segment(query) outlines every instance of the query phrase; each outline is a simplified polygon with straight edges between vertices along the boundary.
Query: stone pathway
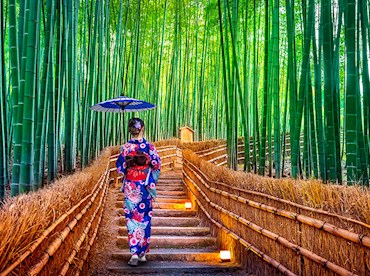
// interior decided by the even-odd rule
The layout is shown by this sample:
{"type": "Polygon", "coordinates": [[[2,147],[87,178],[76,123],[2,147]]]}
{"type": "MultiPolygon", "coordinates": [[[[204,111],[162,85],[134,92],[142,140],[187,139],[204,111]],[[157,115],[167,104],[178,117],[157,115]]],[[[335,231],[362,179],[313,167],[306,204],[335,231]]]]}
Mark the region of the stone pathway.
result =
{"type": "Polygon", "coordinates": [[[185,209],[185,202],[189,201],[185,186],[182,182],[182,175],[180,170],[167,172],[162,174],[157,185],[157,191],[158,195],[154,204],[152,226],[151,246],[150,251],[147,255],[148,262],[133,268],[127,265],[130,255],[128,247],[127,230],[124,217],[123,208],[123,194],[116,188],[110,192],[115,200],[115,216],[113,229],[116,233],[114,248],[110,248],[110,259],[106,260],[104,272],[97,270],[92,271],[92,275],[211,275],[242,275],[240,267],[233,263],[228,262],[222,263],[219,258],[219,251],[216,246],[216,238],[211,235],[209,227],[196,216],[197,212],[193,209],[185,209]]]}

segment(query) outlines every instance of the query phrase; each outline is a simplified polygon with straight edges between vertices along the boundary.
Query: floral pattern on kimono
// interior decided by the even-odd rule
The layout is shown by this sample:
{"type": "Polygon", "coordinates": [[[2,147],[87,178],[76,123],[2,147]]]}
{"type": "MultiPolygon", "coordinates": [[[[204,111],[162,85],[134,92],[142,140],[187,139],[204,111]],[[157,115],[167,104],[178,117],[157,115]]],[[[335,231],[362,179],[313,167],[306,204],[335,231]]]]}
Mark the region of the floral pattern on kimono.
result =
{"type": "Polygon", "coordinates": [[[132,139],[127,143],[121,147],[121,151],[116,163],[117,171],[124,175],[123,185],[121,190],[124,194],[124,211],[128,233],[128,240],[131,254],[142,256],[149,251],[150,237],[151,233],[152,201],[156,195],[156,184],[160,172],[161,160],[154,146],[144,139],[132,139]],[[128,156],[134,156],[139,151],[147,157],[147,163],[142,166],[136,165],[132,167],[128,168],[127,164],[128,156]]]}

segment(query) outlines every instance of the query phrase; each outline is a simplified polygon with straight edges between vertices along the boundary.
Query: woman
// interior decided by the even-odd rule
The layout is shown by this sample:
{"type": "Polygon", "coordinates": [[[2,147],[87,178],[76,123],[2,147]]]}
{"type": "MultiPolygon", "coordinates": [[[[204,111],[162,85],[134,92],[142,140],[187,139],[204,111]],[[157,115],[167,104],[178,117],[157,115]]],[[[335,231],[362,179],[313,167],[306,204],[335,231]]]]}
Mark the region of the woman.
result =
{"type": "Polygon", "coordinates": [[[155,184],[158,179],[161,163],[160,158],[154,146],[143,138],[144,132],[144,122],[138,118],[131,118],[128,123],[128,129],[133,138],[122,147],[116,165],[118,172],[124,175],[123,185],[121,190],[124,192],[124,211],[128,233],[128,239],[130,250],[132,256],[128,264],[132,266],[137,266],[139,262],[146,262],[145,254],[149,251],[150,235],[151,230],[152,202],[156,195],[155,184]]]}

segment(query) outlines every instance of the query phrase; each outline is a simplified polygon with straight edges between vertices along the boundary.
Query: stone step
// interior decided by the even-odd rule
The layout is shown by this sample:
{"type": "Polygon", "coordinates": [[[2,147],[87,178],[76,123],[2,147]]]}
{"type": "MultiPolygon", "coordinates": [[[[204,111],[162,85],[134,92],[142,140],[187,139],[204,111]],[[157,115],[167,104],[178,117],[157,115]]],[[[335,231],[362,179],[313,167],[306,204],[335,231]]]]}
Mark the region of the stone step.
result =
{"type": "Polygon", "coordinates": [[[170,183],[168,184],[177,183],[181,183],[182,185],[182,177],[180,178],[159,178],[158,183],[158,184],[163,183],[170,183]]]}
{"type": "MultiPolygon", "coordinates": [[[[192,217],[196,216],[196,211],[194,210],[188,209],[190,210],[184,210],[178,209],[180,210],[172,209],[154,209],[153,212],[153,217],[192,217]]],[[[116,209],[119,214],[119,215],[124,216],[124,213],[123,208],[116,209]]]]}
{"type": "Polygon", "coordinates": [[[162,187],[175,186],[178,187],[176,186],[181,186],[185,185],[181,182],[159,182],[155,185],[158,187],[162,187]]]}
{"type": "Polygon", "coordinates": [[[156,189],[158,191],[174,191],[185,192],[185,188],[184,185],[178,186],[166,185],[168,186],[157,186],[156,189]]]}
{"type": "MultiPolygon", "coordinates": [[[[210,234],[210,228],[208,227],[176,227],[170,226],[172,227],[164,226],[153,226],[151,229],[151,234],[152,236],[157,235],[163,235],[184,236],[206,236],[210,234]]],[[[125,227],[119,227],[119,235],[123,236],[127,236],[127,228],[125,227]]]]}
{"type": "Polygon", "coordinates": [[[182,171],[176,174],[171,175],[161,174],[159,180],[174,180],[178,179],[176,180],[182,179],[183,175],[182,171]]]}
{"type": "MultiPolygon", "coordinates": [[[[153,217],[152,220],[152,226],[164,226],[171,227],[169,226],[176,227],[194,227],[199,225],[201,221],[199,218],[179,217],[153,217]]],[[[120,217],[119,220],[118,224],[121,226],[126,226],[126,222],[125,217],[120,217]]]]}
{"type": "Polygon", "coordinates": [[[156,209],[166,209],[181,210],[185,210],[185,204],[183,203],[177,203],[159,202],[154,202],[153,204],[153,208],[156,209]]]}
{"type": "Polygon", "coordinates": [[[197,212],[195,211],[197,210],[187,209],[154,209],[153,212],[153,216],[156,217],[195,217],[197,212]]]}
{"type": "Polygon", "coordinates": [[[157,196],[167,196],[180,197],[185,196],[183,197],[187,196],[187,193],[183,191],[157,191],[157,196]]]}
{"type": "Polygon", "coordinates": [[[190,202],[190,199],[186,198],[181,198],[165,197],[157,197],[155,201],[155,202],[159,202],[176,203],[182,203],[184,204],[186,202],[190,202]]]}
{"type": "MultiPolygon", "coordinates": [[[[220,260],[220,253],[213,248],[209,248],[191,249],[151,249],[147,255],[147,258],[149,262],[156,261],[169,261],[200,262],[216,262],[220,260]]],[[[113,253],[112,256],[114,259],[122,261],[127,262],[131,257],[129,250],[121,250],[113,253]]]]}
{"type": "Polygon", "coordinates": [[[156,185],[159,186],[174,186],[183,185],[185,184],[181,181],[183,180],[169,181],[161,181],[159,180],[156,185]]]}
{"type": "MultiPolygon", "coordinates": [[[[212,246],[216,245],[216,238],[209,236],[201,236],[203,237],[195,236],[170,236],[162,235],[164,236],[157,235],[159,236],[151,236],[150,244],[152,248],[196,248],[212,246]]],[[[127,236],[118,236],[116,242],[117,246],[122,249],[129,248],[128,244],[128,240],[127,236]]]]}
{"type": "Polygon", "coordinates": [[[221,275],[236,275],[241,269],[238,265],[231,263],[218,263],[198,262],[194,263],[190,262],[170,262],[154,261],[141,264],[137,267],[131,267],[125,263],[118,266],[114,266],[108,267],[108,270],[113,273],[120,273],[120,275],[143,275],[147,274],[152,275],[195,275],[210,275],[214,274],[221,275]]]}
{"type": "Polygon", "coordinates": [[[166,195],[158,194],[157,192],[157,200],[158,198],[169,199],[173,198],[178,199],[189,199],[189,197],[185,192],[184,195],[178,196],[169,195],[166,195]]]}

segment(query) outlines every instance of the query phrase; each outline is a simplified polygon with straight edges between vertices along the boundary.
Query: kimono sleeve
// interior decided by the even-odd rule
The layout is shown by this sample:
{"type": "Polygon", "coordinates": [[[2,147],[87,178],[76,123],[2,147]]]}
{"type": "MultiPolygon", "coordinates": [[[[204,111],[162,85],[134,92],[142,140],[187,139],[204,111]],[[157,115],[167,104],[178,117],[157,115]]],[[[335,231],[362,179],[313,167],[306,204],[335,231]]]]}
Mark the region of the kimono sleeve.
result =
{"type": "Polygon", "coordinates": [[[121,147],[120,154],[116,162],[117,172],[124,175],[126,174],[126,167],[127,169],[126,162],[126,158],[125,156],[123,147],[121,147]]]}
{"type": "Polygon", "coordinates": [[[150,144],[150,149],[149,153],[151,161],[150,160],[150,164],[153,170],[156,171],[160,171],[161,165],[161,161],[160,157],[157,152],[156,147],[155,149],[154,145],[150,144]]]}

